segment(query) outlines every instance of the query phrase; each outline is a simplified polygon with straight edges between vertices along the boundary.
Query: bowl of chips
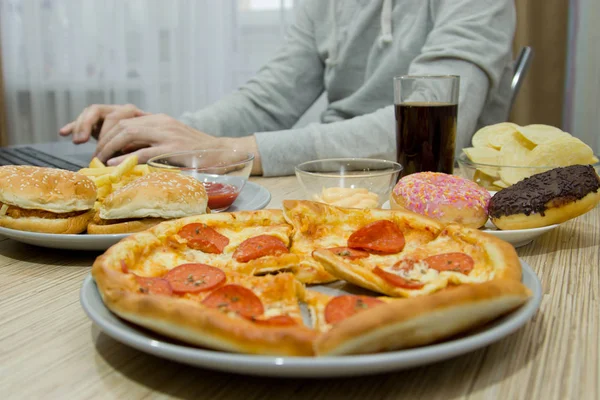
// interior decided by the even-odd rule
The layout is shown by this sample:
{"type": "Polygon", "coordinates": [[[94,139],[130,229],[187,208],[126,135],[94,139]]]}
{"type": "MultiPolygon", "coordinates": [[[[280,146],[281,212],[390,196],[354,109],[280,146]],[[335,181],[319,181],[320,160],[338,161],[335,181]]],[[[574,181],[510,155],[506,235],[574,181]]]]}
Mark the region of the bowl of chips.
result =
{"type": "Polygon", "coordinates": [[[388,199],[391,191],[397,180],[402,169],[401,165],[392,161],[377,159],[355,158],[336,158],[332,159],[324,159],[306,162],[296,166],[295,171],[298,180],[305,193],[308,200],[323,202],[335,206],[353,208],[380,208],[388,199]]]}
{"type": "Polygon", "coordinates": [[[472,139],[472,147],[464,148],[462,153],[457,159],[461,175],[476,182],[489,190],[496,191],[506,188],[532,175],[550,170],[554,168],[580,164],[592,164],[596,170],[600,172],[600,163],[590,147],[579,139],[553,126],[538,124],[525,126],[521,126],[511,123],[501,123],[482,128],[475,133],[472,139]]]}

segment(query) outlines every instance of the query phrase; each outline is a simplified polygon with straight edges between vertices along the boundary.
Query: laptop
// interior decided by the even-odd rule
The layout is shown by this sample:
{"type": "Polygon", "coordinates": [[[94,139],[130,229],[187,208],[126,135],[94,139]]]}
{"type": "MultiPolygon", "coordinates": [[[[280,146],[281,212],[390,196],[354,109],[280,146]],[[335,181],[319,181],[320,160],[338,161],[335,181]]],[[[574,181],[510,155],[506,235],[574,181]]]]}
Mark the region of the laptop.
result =
{"type": "Polygon", "coordinates": [[[19,145],[4,147],[0,147],[0,165],[31,165],[45,167],[49,167],[75,171],[88,166],[91,159],[92,159],[96,144],[95,141],[85,143],[80,145],[76,145],[69,141],[56,141],[58,142],[43,143],[27,145],[19,145]]]}

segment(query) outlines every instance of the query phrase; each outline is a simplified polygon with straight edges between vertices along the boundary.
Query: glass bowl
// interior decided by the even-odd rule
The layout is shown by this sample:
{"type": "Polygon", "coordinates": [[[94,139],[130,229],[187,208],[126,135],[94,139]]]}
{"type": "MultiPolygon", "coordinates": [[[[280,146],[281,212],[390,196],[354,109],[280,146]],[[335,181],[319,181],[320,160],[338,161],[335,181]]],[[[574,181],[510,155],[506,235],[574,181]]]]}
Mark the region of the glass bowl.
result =
{"type": "Polygon", "coordinates": [[[335,158],[310,161],[298,165],[295,169],[296,176],[305,193],[308,200],[318,201],[342,207],[359,208],[379,208],[388,200],[390,193],[398,179],[402,166],[395,162],[377,159],[353,158],[335,158]]]}
{"type": "Polygon", "coordinates": [[[226,211],[236,199],[250,176],[254,159],[254,155],[250,153],[226,149],[206,149],[165,154],[150,159],[147,163],[152,172],[176,172],[191,176],[202,182],[206,189],[208,196],[208,207],[214,212],[226,211]]]}
{"type": "MultiPolygon", "coordinates": [[[[527,177],[556,168],[561,166],[553,165],[529,167],[500,165],[477,163],[470,160],[463,151],[457,159],[461,176],[471,180],[491,191],[497,191],[510,186],[527,177]]],[[[600,161],[590,165],[600,174],[600,161]]]]}

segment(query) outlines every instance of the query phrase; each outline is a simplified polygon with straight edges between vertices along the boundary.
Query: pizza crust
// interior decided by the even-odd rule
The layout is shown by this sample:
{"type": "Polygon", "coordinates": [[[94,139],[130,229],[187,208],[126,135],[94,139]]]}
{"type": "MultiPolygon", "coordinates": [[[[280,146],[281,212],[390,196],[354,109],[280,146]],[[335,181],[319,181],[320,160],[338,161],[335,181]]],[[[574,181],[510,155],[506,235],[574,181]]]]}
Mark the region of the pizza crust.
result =
{"type": "Polygon", "coordinates": [[[446,289],[428,296],[401,300],[381,305],[355,315],[341,322],[317,338],[315,344],[315,353],[320,356],[359,354],[402,349],[430,344],[482,325],[522,305],[532,294],[522,283],[512,280],[496,279],[485,283],[458,286],[446,289]]]}

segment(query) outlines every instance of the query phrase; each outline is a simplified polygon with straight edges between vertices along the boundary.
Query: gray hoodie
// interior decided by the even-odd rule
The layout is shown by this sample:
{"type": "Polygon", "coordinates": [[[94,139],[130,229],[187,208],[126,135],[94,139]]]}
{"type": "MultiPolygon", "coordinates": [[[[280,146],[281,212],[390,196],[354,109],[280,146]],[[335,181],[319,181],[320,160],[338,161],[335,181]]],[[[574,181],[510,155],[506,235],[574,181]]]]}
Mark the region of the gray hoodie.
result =
{"type": "Polygon", "coordinates": [[[293,174],[294,165],[308,160],[336,157],[361,157],[395,159],[395,121],[393,105],[393,76],[406,74],[419,75],[460,74],[457,152],[469,145],[470,138],[477,127],[506,120],[512,71],[511,47],[515,26],[515,13],[513,0],[306,0],[297,5],[295,22],[290,28],[285,43],[270,62],[259,71],[256,76],[238,90],[209,107],[182,116],[181,120],[189,126],[215,136],[239,137],[254,134],[258,144],[264,176],[293,174]],[[321,122],[292,130],[295,123],[325,90],[328,106],[321,116],[321,122]]]}

